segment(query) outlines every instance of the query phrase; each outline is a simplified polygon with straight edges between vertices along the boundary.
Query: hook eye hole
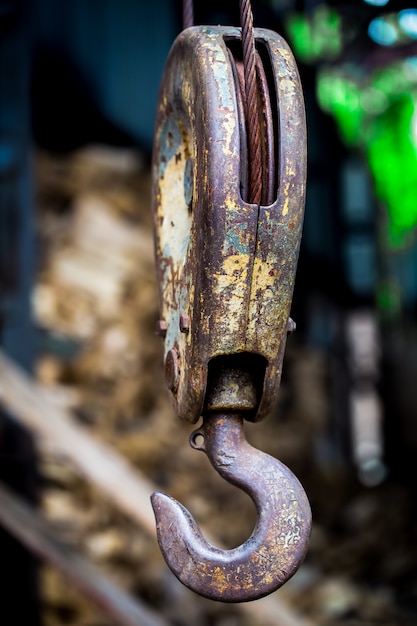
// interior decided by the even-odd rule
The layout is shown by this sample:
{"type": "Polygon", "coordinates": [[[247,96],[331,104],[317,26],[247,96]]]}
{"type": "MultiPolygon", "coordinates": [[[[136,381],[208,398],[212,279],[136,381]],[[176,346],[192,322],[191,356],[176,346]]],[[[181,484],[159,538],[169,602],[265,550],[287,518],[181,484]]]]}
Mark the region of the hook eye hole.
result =
{"type": "Polygon", "coordinates": [[[201,429],[198,429],[191,433],[189,440],[190,446],[194,449],[202,451],[206,451],[205,446],[205,439],[204,434],[201,429]]]}

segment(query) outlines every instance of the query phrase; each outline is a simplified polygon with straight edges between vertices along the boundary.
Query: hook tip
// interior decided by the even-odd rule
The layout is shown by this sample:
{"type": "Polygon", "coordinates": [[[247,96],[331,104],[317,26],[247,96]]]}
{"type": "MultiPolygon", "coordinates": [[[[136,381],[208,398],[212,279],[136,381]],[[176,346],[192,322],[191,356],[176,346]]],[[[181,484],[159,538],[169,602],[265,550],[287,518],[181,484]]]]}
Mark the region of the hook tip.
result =
{"type": "Polygon", "coordinates": [[[165,558],[169,564],[171,552],[175,543],[183,545],[189,540],[198,538],[199,541],[206,543],[201,533],[195,520],[188,510],[176,500],[166,494],[159,492],[154,492],[151,496],[151,503],[154,511],[156,522],[158,541],[165,558]]]}

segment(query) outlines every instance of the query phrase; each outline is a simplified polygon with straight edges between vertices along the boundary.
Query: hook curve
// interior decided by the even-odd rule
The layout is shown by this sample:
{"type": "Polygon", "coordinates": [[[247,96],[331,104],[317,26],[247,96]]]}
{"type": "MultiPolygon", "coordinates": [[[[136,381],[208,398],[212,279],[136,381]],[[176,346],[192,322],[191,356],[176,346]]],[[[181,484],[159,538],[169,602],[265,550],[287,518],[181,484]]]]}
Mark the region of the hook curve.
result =
{"type": "Polygon", "coordinates": [[[183,584],[199,594],[211,599],[226,602],[242,602],[258,599],[278,589],[295,573],[305,556],[311,531],[311,512],[308,500],[303,488],[293,473],[278,460],[250,445],[244,436],[242,415],[234,413],[224,414],[213,413],[205,417],[202,427],[191,435],[192,446],[206,453],[212,465],[221,476],[247,493],[255,503],[257,514],[257,522],[251,535],[242,545],[230,550],[222,550],[209,543],[203,536],[196,522],[187,509],[174,499],[157,491],[151,498],[156,519],[158,540],[163,555],[169,567],[183,584]],[[200,446],[196,442],[196,436],[204,436],[204,441],[200,446]]]}

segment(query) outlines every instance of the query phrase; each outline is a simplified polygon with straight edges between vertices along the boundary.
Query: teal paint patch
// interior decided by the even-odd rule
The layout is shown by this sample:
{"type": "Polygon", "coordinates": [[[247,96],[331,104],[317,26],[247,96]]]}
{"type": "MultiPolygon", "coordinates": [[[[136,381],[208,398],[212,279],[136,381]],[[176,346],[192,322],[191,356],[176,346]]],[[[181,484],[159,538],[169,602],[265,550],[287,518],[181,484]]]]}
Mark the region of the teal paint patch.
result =
{"type": "Polygon", "coordinates": [[[242,222],[235,224],[225,234],[225,238],[223,246],[223,250],[224,254],[249,254],[249,247],[247,239],[247,232],[249,227],[247,222],[242,222]]]}
{"type": "Polygon", "coordinates": [[[181,252],[184,257],[184,263],[187,254],[190,243],[190,234],[188,234],[184,239],[182,243],[181,250],[181,252]]]}
{"type": "Polygon", "coordinates": [[[178,121],[173,118],[173,116],[169,116],[165,121],[162,127],[159,140],[160,146],[160,160],[159,162],[160,176],[163,177],[168,164],[178,151],[178,149],[182,142],[182,135],[179,126],[178,121]]]}

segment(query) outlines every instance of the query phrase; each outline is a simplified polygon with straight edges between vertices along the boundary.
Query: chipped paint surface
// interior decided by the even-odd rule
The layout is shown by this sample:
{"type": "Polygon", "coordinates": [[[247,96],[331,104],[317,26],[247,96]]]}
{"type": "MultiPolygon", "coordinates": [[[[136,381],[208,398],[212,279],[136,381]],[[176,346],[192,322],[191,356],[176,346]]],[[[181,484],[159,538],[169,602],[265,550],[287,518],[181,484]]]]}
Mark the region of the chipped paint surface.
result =
{"type": "Polygon", "coordinates": [[[213,273],[213,283],[214,295],[217,295],[219,299],[226,298],[228,303],[228,316],[222,325],[226,332],[233,335],[242,331],[240,326],[242,310],[244,306],[246,292],[245,287],[248,280],[248,270],[249,260],[248,255],[242,254],[236,254],[225,257],[219,272],[213,273]]]}
{"type": "MultiPolygon", "coordinates": [[[[186,155],[188,151],[188,145],[184,142],[180,133],[177,135],[179,143],[173,146],[173,154],[163,165],[163,172],[160,185],[161,191],[161,207],[162,223],[160,243],[164,256],[172,258],[173,265],[178,268],[185,263],[190,238],[191,222],[191,215],[185,200],[184,187],[184,176],[186,155]]],[[[167,128],[178,128],[179,124],[171,120],[167,128]]]]}
{"type": "Polygon", "coordinates": [[[290,198],[289,195],[290,183],[286,182],[283,189],[284,202],[282,210],[282,217],[286,217],[288,213],[289,207],[290,198]]]}
{"type": "Polygon", "coordinates": [[[165,353],[173,349],[178,351],[181,368],[178,389],[171,397],[181,418],[196,422],[202,412],[209,360],[222,354],[251,353],[263,356],[267,362],[263,394],[255,419],[260,419],[269,411],[279,386],[303,217],[305,186],[305,125],[303,101],[297,69],[290,50],[283,39],[270,31],[255,28],[255,36],[268,47],[274,74],[277,95],[279,127],[286,130],[279,134],[278,197],[271,206],[259,208],[244,202],[240,196],[241,157],[239,139],[239,121],[234,82],[224,38],[239,38],[240,29],[216,27],[194,27],[180,34],[172,48],[162,82],[156,126],[156,138],[153,162],[156,256],[160,282],[161,317],[169,324],[165,341],[165,353]],[[184,175],[186,164],[190,157],[193,161],[193,189],[184,194],[184,175]],[[181,313],[190,316],[190,333],[181,333],[178,326],[181,313]],[[191,212],[185,199],[191,196],[191,212]]]}

